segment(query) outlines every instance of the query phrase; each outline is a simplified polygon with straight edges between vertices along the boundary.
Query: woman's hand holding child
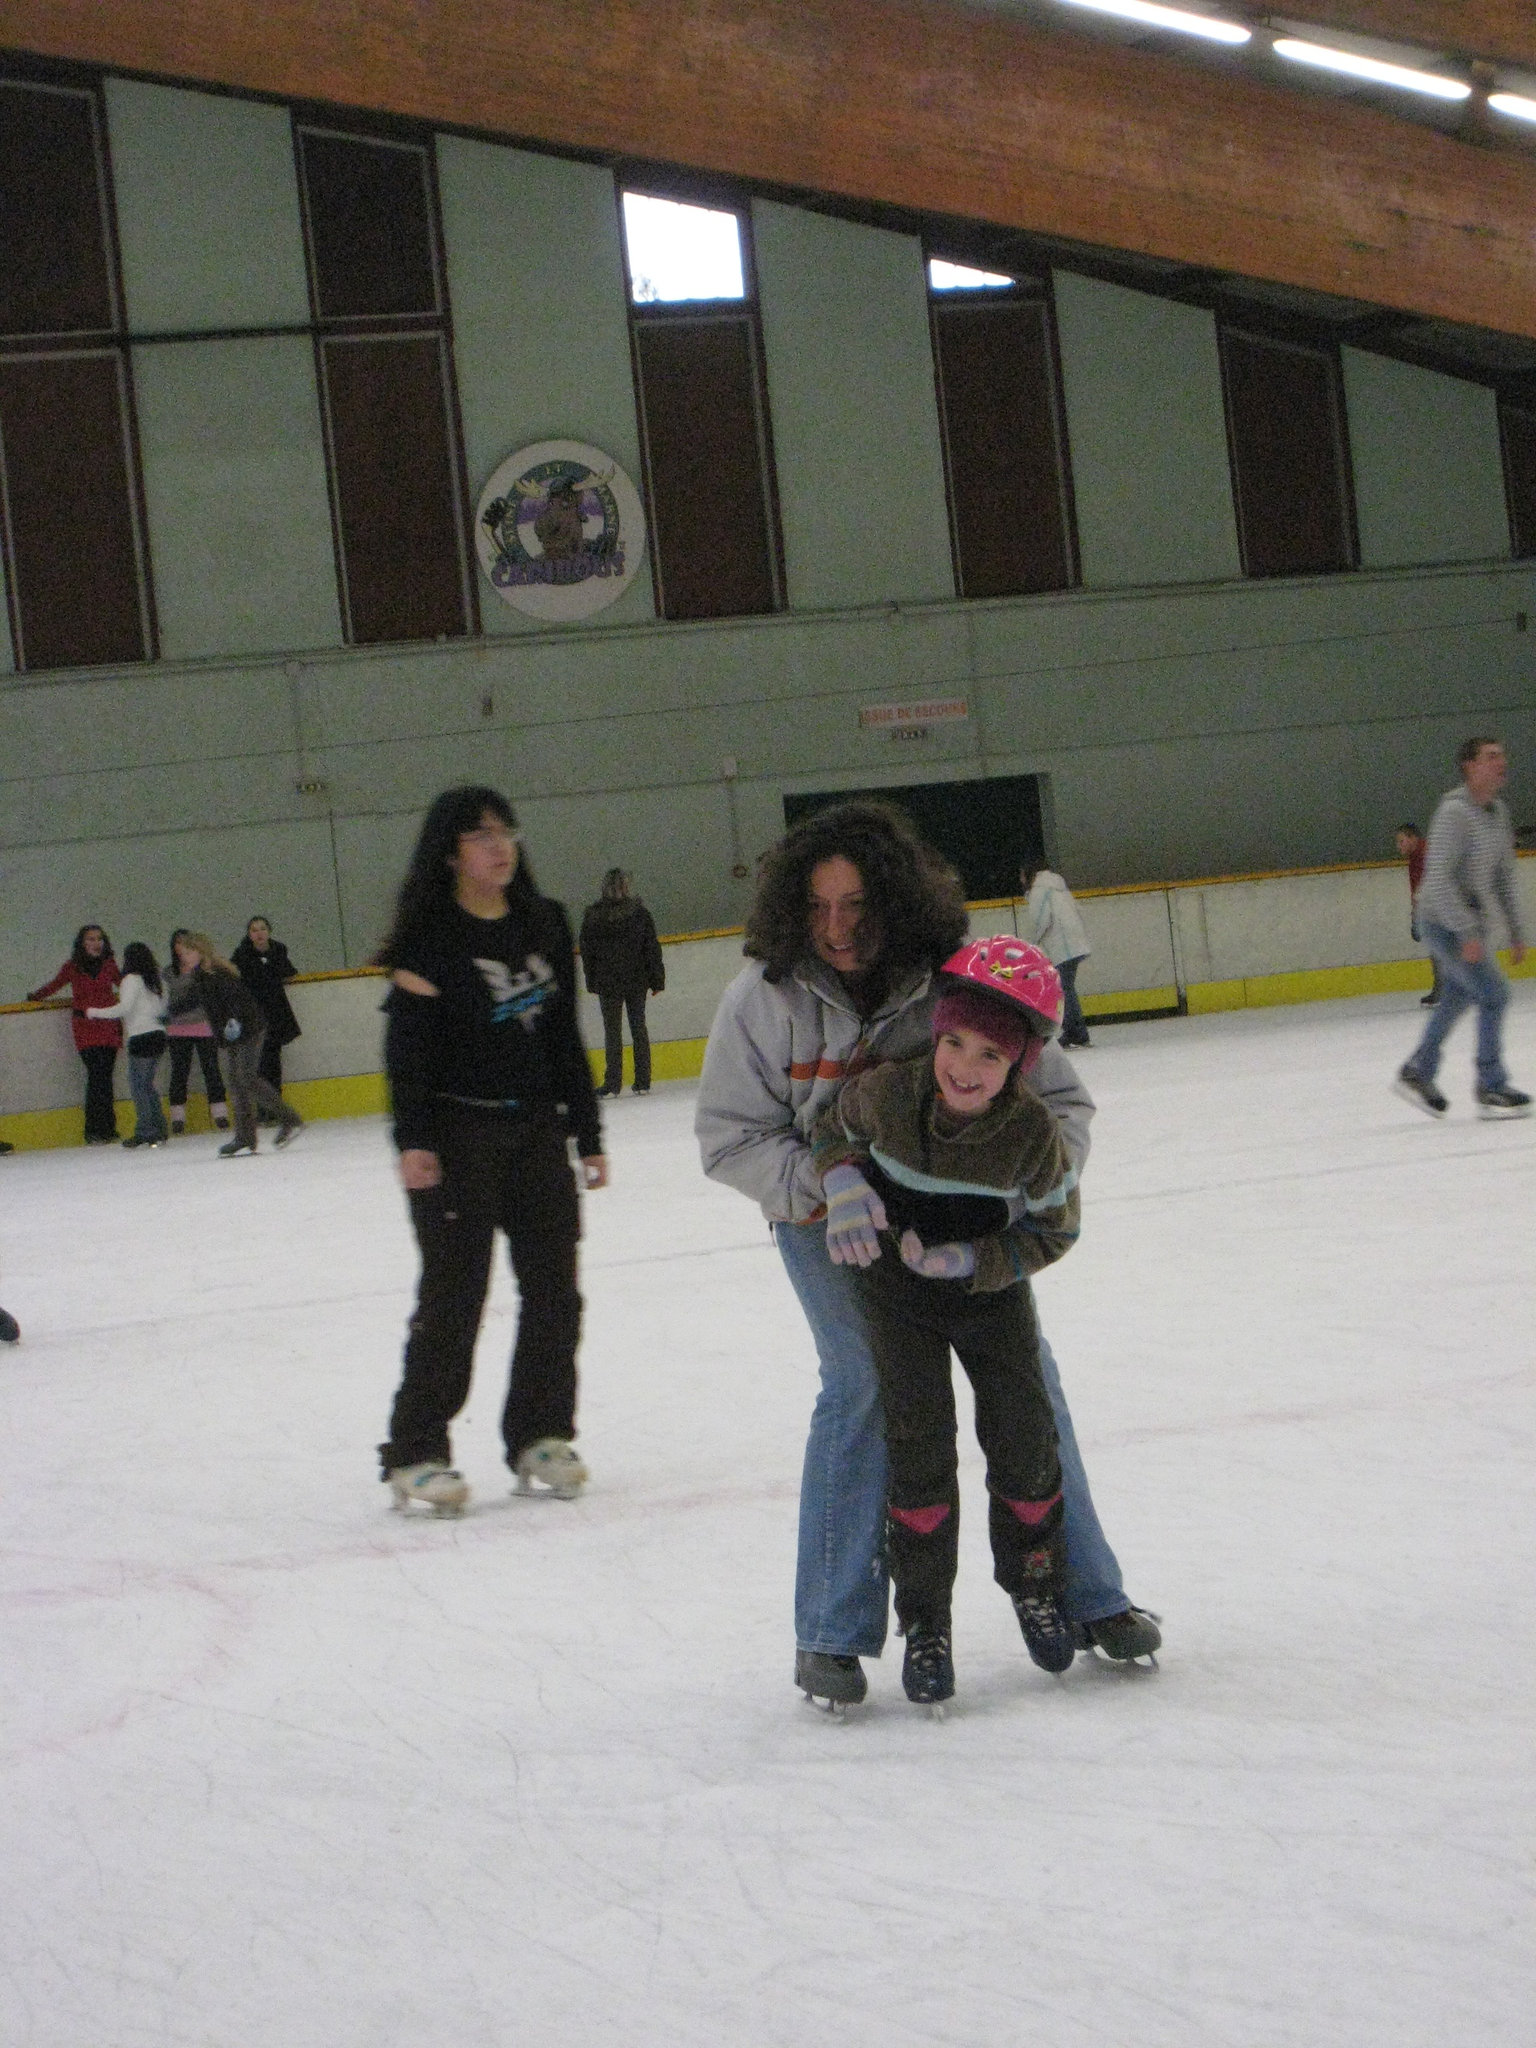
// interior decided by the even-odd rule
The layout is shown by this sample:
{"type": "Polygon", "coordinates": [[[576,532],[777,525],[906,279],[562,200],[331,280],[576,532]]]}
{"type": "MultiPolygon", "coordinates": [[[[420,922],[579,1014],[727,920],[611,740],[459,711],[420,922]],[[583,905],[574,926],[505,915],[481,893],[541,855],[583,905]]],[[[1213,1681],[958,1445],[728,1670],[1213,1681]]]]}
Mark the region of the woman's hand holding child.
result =
{"type": "Polygon", "coordinates": [[[900,1252],[903,1262],[912,1272],[926,1279],[947,1280],[969,1278],[976,1271],[976,1256],[973,1244],[953,1242],[925,1249],[915,1230],[908,1228],[900,1239],[900,1252]]]}

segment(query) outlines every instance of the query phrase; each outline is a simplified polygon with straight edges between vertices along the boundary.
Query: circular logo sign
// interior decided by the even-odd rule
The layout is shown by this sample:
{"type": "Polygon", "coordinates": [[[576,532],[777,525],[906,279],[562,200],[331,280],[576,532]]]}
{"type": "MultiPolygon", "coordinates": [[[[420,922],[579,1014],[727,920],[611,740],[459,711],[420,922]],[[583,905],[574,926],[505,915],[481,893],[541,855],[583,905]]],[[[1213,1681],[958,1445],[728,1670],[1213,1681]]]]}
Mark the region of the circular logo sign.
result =
{"type": "Polygon", "coordinates": [[[644,554],[645,528],[639,496],[626,473],[599,449],[571,441],[548,441],[525,448],[498,465],[480,496],[476,528],[477,550],[487,577],[504,602],[541,619],[567,621],[585,617],[613,603],[630,583],[644,554]]]}

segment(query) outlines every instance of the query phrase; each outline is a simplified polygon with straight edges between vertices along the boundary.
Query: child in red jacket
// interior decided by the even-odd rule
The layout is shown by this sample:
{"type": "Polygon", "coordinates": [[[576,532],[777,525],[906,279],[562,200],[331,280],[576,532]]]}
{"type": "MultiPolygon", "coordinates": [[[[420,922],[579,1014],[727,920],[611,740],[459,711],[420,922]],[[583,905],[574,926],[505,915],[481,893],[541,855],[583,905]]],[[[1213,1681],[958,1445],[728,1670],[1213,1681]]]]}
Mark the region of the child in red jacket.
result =
{"type": "Polygon", "coordinates": [[[84,1138],[87,1144],[114,1144],[118,1140],[114,1095],[114,1068],[122,1040],[122,1026],[116,1019],[91,1019],[86,1013],[89,1007],[108,1008],[117,1002],[119,973],[110,940],[101,925],[93,923],[82,926],[76,935],[69,957],[51,980],[28,994],[27,1001],[42,1002],[67,984],[71,991],[73,1040],[86,1069],[84,1138]]]}

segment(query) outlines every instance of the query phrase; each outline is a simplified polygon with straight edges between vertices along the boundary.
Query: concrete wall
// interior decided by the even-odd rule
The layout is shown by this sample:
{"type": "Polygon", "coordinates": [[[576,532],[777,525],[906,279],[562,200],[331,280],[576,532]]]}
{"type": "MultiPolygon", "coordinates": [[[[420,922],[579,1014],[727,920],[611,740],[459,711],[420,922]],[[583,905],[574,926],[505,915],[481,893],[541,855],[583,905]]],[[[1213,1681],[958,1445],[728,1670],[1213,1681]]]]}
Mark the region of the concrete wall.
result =
{"type": "MultiPolygon", "coordinates": [[[[580,906],[613,861],[632,868],[664,931],[739,924],[750,888],[734,873],[779,835],[786,792],[1026,773],[1043,777],[1054,860],[1078,886],[1367,859],[1384,851],[1398,817],[1428,812],[1467,730],[1497,730],[1512,746],[1516,817],[1536,816],[1536,641],[1514,621],[1536,611],[1536,565],[1508,562],[1486,392],[1352,353],[1348,383],[1368,573],[1248,584],[1239,577],[1213,325],[1205,313],[1060,272],[1055,282],[1086,589],[1042,598],[960,603],[951,587],[921,252],[915,240],[764,201],[752,207],[791,601],[785,616],[679,625],[654,619],[645,577],[589,624],[549,628],[520,620],[482,582],[483,641],[368,649],[341,648],[312,361],[305,334],[212,339],[215,329],[303,324],[308,312],[287,111],[225,96],[113,80],[107,96],[128,304],[134,347],[152,552],[168,659],[144,668],[8,678],[0,695],[0,994],[18,996],[54,969],[78,923],[100,917],[119,944],[192,922],[233,943],[253,909],[268,912],[306,971],[359,965],[378,941],[422,808],[449,781],[490,780],[515,794],[542,884],[580,906]],[[905,746],[859,726],[861,704],[963,695],[970,715],[905,746]]],[[[470,484],[514,447],[547,434],[587,438],[639,469],[615,197],[604,170],[448,136],[437,150],[470,484]]]]}

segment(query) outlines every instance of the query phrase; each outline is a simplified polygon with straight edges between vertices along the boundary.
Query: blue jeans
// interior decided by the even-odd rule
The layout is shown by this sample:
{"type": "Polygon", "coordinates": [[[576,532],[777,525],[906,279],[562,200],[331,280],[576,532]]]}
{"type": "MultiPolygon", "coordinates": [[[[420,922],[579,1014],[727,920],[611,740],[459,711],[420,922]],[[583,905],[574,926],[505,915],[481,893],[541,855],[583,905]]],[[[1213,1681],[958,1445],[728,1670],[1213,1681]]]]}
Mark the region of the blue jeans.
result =
{"type": "MultiPolygon", "coordinates": [[[[886,1453],[876,1370],[853,1274],[828,1258],[824,1224],[777,1224],[773,1229],[780,1254],[816,1342],[822,1376],[805,1455],[801,1489],[795,1620],[798,1647],[837,1654],[879,1656],[887,1633],[888,1581],[883,1552],[887,1489],[886,1453]]],[[[1127,1608],[1119,1566],[1099,1524],[1053,1356],[1042,1335],[1041,1365],[1057,1426],[1063,1485],[1067,1571],[1064,1604],[1071,1619],[1087,1623],[1127,1608]]]]}
{"type": "Polygon", "coordinates": [[[1422,931],[1438,970],[1439,994],[1434,1008],[1430,1011],[1420,1043],[1406,1064],[1406,1070],[1426,1082],[1434,1081],[1440,1062],[1444,1041],[1466,1010],[1475,1005],[1478,1011],[1476,1068],[1479,1089],[1499,1089],[1509,1085],[1501,1048],[1502,1023],[1510,985],[1498,966],[1490,943],[1484,942],[1484,958],[1475,964],[1462,959],[1459,938],[1447,928],[1425,921],[1422,931]]]}
{"type": "Polygon", "coordinates": [[[1087,1042],[1087,1027],[1076,986],[1077,971],[1084,956],[1078,956],[1057,964],[1063,990],[1063,1015],[1061,1042],[1065,1047],[1087,1042]]]}
{"type": "Polygon", "coordinates": [[[130,1090],[136,1113],[136,1138],[141,1142],[163,1142],[168,1134],[164,1113],[155,1084],[155,1075],[161,1055],[157,1053],[147,1056],[128,1055],[130,1090]]]}

